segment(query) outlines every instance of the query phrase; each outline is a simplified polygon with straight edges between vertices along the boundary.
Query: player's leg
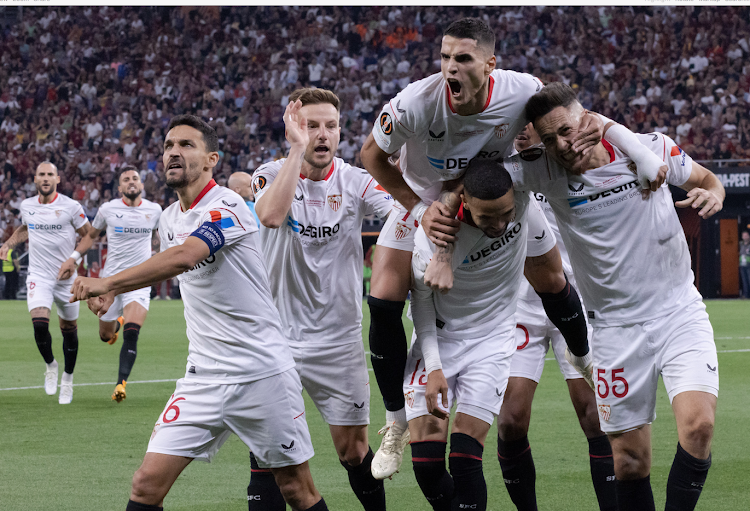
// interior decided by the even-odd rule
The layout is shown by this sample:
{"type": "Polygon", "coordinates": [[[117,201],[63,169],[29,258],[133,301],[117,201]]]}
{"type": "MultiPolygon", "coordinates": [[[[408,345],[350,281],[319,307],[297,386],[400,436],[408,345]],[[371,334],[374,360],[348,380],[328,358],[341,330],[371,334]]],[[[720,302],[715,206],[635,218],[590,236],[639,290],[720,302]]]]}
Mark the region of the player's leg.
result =
{"type": "Polygon", "coordinates": [[[61,377],[59,401],[60,404],[68,404],[72,401],[73,389],[73,375],[77,359],[79,343],[77,325],[77,320],[79,313],[80,302],[69,303],[73,279],[63,282],[58,282],[54,289],[54,299],[57,306],[60,327],[63,339],[63,350],[65,366],[61,377]]]}
{"type": "MultiPolygon", "coordinates": [[[[135,362],[137,354],[137,344],[141,326],[144,324],[148,311],[147,307],[144,307],[140,299],[135,299],[125,304],[123,311],[124,324],[123,329],[123,341],[120,352],[117,383],[111,399],[119,403],[126,398],[126,391],[125,386],[135,362]]],[[[148,298],[145,296],[145,302],[148,306],[148,298]]],[[[132,292],[143,294],[141,290],[132,292]]]]}
{"type": "Polygon", "coordinates": [[[44,360],[46,365],[45,376],[45,391],[47,395],[52,395],[56,394],[58,385],[58,364],[53,355],[51,335],[49,331],[49,325],[50,309],[47,307],[36,307],[30,310],[34,332],[34,336],[37,347],[44,360]]]}
{"type": "Polygon", "coordinates": [[[498,419],[498,442],[497,453],[506,487],[511,499],[519,511],[532,511],[537,509],[535,486],[536,472],[528,437],[532,402],[537,385],[537,381],[524,377],[510,377],[498,419]]]}
{"type": "Polygon", "coordinates": [[[329,425],[330,432],[341,464],[346,469],[352,489],[366,511],[375,511],[379,510],[386,511],[384,481],[375,479],[372,474],[371,466],[374,455],[368,443],[367,425],[345,426],[329,425]]]}
{"type": "Polygon", "coordinates": [[[487,504],[487,490],[482,468],[482,459],[484,443],[491,424],[494,420],[494,415],[490,412],[475,406],[459,404],[464,411],[457,412],[450,437],[450,447],[449,464],[450,472],[454,482],[454,496],[452,502],[452,509],[475,509],[481,511],[486,510],[487,504]],[[483,415],[480,419],[474,415],[483,415]],[[468,411],[474,414],[464,413],[468,411]]]}
{"type": "Polygon", "coordinates": [[[585,381],[565,358],[565,343],[561,335],[555,331],[552,335],[551,343],[559,368],[565,379],[568,387],[570,397],[581,427],[588,441],[590,468],[592,479],[600,510],[617,511],[616,487],[612,451],[607,435],[601,430],[595,393],[585,381]]]}
{"type": "Polygon", "coordinates": [[[287,504],[295,511],[321,511],[328,510],[325,502],[315,487],[309,468],[308,462],[306,461],[302,464],[276,468],[271,469],[277,485],[281,492],[287,504]]]}
{"type": "Polygon", "coordinates": [[[552,250],[541,256],[526,258],[524,274],[541,299],[546,313],[550,320],[560,331],[565,339],[571,353],[574,357],[573,362],[577,369],[586,371],[590,374],[591,368],[591,357],[588,342],[587,326],[581,302],[576,290],[569,282],[563,270],[559,249],[555,246],[552,250]]]}
{"type": "Polygon", "coordinates": [[[162,509],[163,500],[179,475],[194,458],[152,452],[147,452],[141,465],[133,476],[132,487],[126,511],[154,511],[162,509]]]}
{"type": "MultiPolygon", "coordinates": [[[[428,414],[409,419],[409,429],[411,437],[411,449],[414,474],[420,488],[429,503],[435,511],[450,511],[454,492],[454,481],[447,469],[445,459],[447,444],[449,421],[440,419],[428,414]]],[[[421,401],[426,414],[426,407],[424,403],[424,392],[414,395],[414,402],[421,401]]]]}
{"type": "Polygon", "coordinates": [[[583,378],[571,378],[566,380],[570,396],[580,424],[589,444],[589,456],[592,481],[601,511],[617,511],[614,464],[612,449],[606,434],[601,431],[598,414],[595,394],[583,378]]]}
{"type": "Polygon", "coordinates": [[[379,479],[389,477],[398,471],[403,454],[403,448],[408,441],[408,430],[404,408],[404,399],[402,387],[407,348],[406,337],[401,317],[411,283],[411,254],[413,247],[413,237],[418,224],[404,208],[394,207],[380,234],[373,259],[370,295],[368,302],[370,313],[369,345],[373,370],[386,407],[386,426],[379,431],[385,435],[372,464],[374,476],[379,479]]]}
{"type": "Polygon", "coordinates": [[[679,441],[676,454],[668,477],[666,511],[675,511],[679,510],[692,511],[695,507],[702,491],[711,463],[711,444],[714,428],[717,397],[706,392],[689,391],[678,394],[673,398],[672,405],[676,419],[679,441]]]}
{"type": "Polygon", "coordinates": [[[716,406],[719,387],[718,362],[712,327],[702,301],[697,300],[690,305],[666,318],[664,328],[669,338],[661,354],[664,361],[661,371],[663,380],[675,414],[679,441],[667,484],[666,511],[682,510],[693,511],[699,498],[711,464],[711,444],[714,428],[716,406]]]}
{"type": "Polygon", "coordinates": [[[655,511],[655,507],[650,480],[651,456],[651,424],[647,424],[632,430],[622,433],[616,433],[608,434],[613,453],[616,481],[617,501],[619,511],[655,511]]]}
{"type": "Polygon", "coordinates": [[[282,494],[276,483],[275,477],[270,468],[261,468],[257,460],[252,452],[250,452],[251,472],[251,478],[247,490],[249,511],[286,511],[286,503],[282,494]]]}

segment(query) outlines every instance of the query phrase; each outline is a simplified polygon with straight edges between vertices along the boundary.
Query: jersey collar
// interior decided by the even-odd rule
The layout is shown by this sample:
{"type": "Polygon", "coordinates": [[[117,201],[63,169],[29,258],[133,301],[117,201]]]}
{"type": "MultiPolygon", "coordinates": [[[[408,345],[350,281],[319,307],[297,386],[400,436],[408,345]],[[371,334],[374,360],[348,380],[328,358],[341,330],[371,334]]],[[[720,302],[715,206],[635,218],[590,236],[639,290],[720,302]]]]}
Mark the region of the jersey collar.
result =
{"type": "Polygon", "coordinates": [[[208,183],[198,195],[192,203],[189,209],[191,209],[197,205],[200,201],[211,189],[217,185],[214,179],[211,179],[208,183]]]}
{"type": "MultiPolygon", "coordinates": [[[[489,106],[494,86],[494,79],[491,75],[489,78],[489,84],[487,100],[480,113],[484,111],[489,106]]],[[[445,84],[446,90],[446,96],[449,107],[452,113],[456,113],[451,101],[450,92],[450,88],[447,83],[445,84]]]]}
{"type": "MultiPolygon", "coordinates": [[[[329,171],[323,180],[327,181],[332,175],[334,171],[335,163],[335,161],[332,161],[329,171]]],[[[300,178],[303,180],[308,179],[307,177],[300,173],[300,178]]]]}
{"type": "MultiPolygon", "coordinates": [[[[56,192],[55,196],[50,203],[46,204],[47,205],[51,204],[57,200],[59,194],[60,193],[56,192]]],[[[41,194],[39,194],[38,197],[38,201],[41,205],[41,194]]]]}
{"type": "MultiPolygon", "coordinates": [[[[138,207],[142,206],[143,202],[143,200],[141,197],[140,203],[136,206],[132,206],[134,207],[138,207]]],[[[125,199],[121,199],[123,203],[124,204],[128,207],[131,207],[123,200],[125,199]]]]}
{"type": "Polygon", "coordinates": [[[610,156],[610,163],[614,162],[615,160],[615,154],[614,149],[610,143],[603,139],[602,138],[602,143],[605,148],[608,152],[610,156]]]}

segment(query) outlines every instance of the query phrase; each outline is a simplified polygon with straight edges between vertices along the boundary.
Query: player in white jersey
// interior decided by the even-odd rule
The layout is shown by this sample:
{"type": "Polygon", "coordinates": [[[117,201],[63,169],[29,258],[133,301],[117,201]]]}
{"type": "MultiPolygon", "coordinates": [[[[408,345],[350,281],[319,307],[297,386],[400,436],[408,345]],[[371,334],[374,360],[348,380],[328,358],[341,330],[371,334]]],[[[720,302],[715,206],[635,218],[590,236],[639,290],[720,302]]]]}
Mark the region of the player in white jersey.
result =
{"type": "MultiPolygon", "coordinates": [[[[522,277],[516,314],[516,350],[511,361],[510,376],[502,408],[498,417],[499,460],[507,490],[518,510],[524,511],[537,509],[535,486],[536,473],[528,436],[533,398],[545,364],[545,358],[550,346],[565,379],[571,399],[582,429],[588,440],[591,475],[600,510],[617,510],[612,452],[607,436],[600,429],[595,393],[590,386],[565,358],[565,341],[559,330],[551,323],[546,315],[541,301],[526,279],[522,277]]],[[[519,153],[522,160],[533,160],[540,157],[543,152],[539,138],[530,122],[516,139],[514,153],[519,153]]],[[[557,223],[548,202],[542,194],[535,194],[549,224],[563,261],[563,265],[572,285],[576,285],[566,249],[560,238],[557,223]]]]}
{"type": "Polygon", "coordinates": [[[79,312],[79,304],[69,304],[70,290],[76,270],[83,256],[91,247],[90,240],[85,236],[90,226],[80,204],[55,190],[60,180],[57,167],[49,162],[43,162],[37,167],[34,180],[39,195],[24,200],[20,207],[22,224],[0,248],[0,259],[5,259],[8,250],[29,239],[29,267],[26,281],[28,309],[32,319],[36,344],[46,364],[45,379],[45,393],[52,396],[57,392],[58,380],[58,364],[53,355],[49,324],[50,312],[53,302],[57,305],[59,323],[63,339],[64,371],[60,381],[59,404],[68,404],[72,401],[73,389],[73,376],[78,350],[77,320],[79,312]],[[76,246],[76,234],[81,235],[81,240],[76,246]]]}
{"type": "Polygon", "coordinates": [[[184,304],[189,344],[186,372],[156,423],[144,461],[135,474],[127,511],[158,510],[173,483],[193,458],[209,461],[233,431],[255,454],[263,468],[271,469],[287,503],[295,510],[326,510],[326,505],[314,486],[307,461],[314,454],[305,418],[300,382],[271,296],[257,228],[251,214],[239,195],[216,184],[211,175],[219,159],[217,134],[207,123],[189,114],[172,118],[165,141],[163,159],[167,185],[177,190],[179,200],[163,212],[159,227],[162,251],[145,262],[103,279],[78,278],[73,289],[76,300],[102,296],[101,300],[89,300],[89,307],[101,313],[111,306],[115,296],[178,275],[184,304]]]}
{"type": "MultiPolygon", "coordinates": [[[[658,376],[662,376],[676,419],[679,442],[667,485],[667,510],[693,510],[696,504],[711,463],[710,452],[719,382],[717,358],[712,329],[700,294],[695,287],[688,247],[667,186],[645,194],[635,179],[635,164],[618,149],[602,142],[584,159],[570,153],[570,145],[582,108],[570,86],[553,83],[531,99],[526,110],[548,152],[534,162],[525,161],[517,155],[504,161],[517,187],[544,193],[555,213],[594,330],[593,343],[598,408],[602,428],[610,437],[614,456],[618,504],[620,511],[655,509],[649,478],[651,453],[650,424],[655,418],[655,401],[658,376]]],[[[714,174],[691,160],[670,138],[657,133],[638,136],[644,144],[667,163],[666,181],[688,191],[688,198],[676,206],[696,208],[705,219],[722,209],[725,190],[714,174]]]]}
{"type": "MultiPolygon", "coordinates": [[[[291,93],[284,117],[287,139],[291,145],[289,157],[260,166],[253,175],[258,214],[262,223],[261,238],[272,291],[303,385],[328,425],[340,462],[347,471],[352,489],[366,510],[385,510],[384,481],[375,479],[370,471],[373,453],[368,444],[369,405],[370,397],[369,377],[362,340],[362,318],[361,299],[363,272],[363,254],[361,232],[364,216],[375,213],[384,218],[393,207],[393,200],[365,170],[353,167],[335,156],[340,136],[340,100],[333,92],[322,89],[299,89],[291,93]]],[[[264,504],[274,489],[263,482],[269,478],[254,467],[248,495],[262,495],[257,509],[251,500],[250,510],[283,511],[283,500],[276,508],[264,504]]]]}
{"type": "MultiPolygon", "coordinates": [[[[453,242],[458,225],[454,217],[456,210],[442,207],[436,202],[443,183],[460,177],[471,159],[492,159],[505,155],[516,135],[527,124],[524,111],[525,102],[542,87],[542,83],[531,75],[495,69],[495,37],[490,27],[480,19],[468,18],[453,22],[444,33],[441,49],[441,73],[410,84],[384,107],[363,147],[361,156],[364,166],[395,199],[398,206],[382,230],[373,264],[369,304],[371,315],[370,346],[373,368],[387,408],[386,420],[389,428],[372,467],[384,467],[378,476],[394,471],[395,464],[388,461],[399,457],[392,447],[406,427],[400,383],[406,357],[406,339],[400,317],[410,285],[410,264],[414,232],[421,221],[431,240],[441,245],[453,242]],[[388,160],[397,150],[401,151],[398,168],[388,160]]],[[[541,266],[530,269],[536,292],[556,294],[565,289],[566,281],[557,279],[563,272],[541,266]]],[[[601,139],[603,125],[598,117],[585,115],[576,148],[583,151],[601,139]]],[[[589,353],[584,337],[579,335],[570,347],[573,353],[582,357],[589,353]]],[[[442,274],[434,264],[444,258],[435,258],[428,269],[426,279],[432,283],[435,274],[442,274]]],[[[570,317],[578,311],[554,310],[560,317],[570,317]]],[[[610,136],[623,135],[616,129],[611,129],[610,136]]]]}
{"type": "MultiPolygon", "coordinates": [[[[143,187],[137,167],[125,166],[120,171],[118,181],[118,190],[122,197],[109,201],[100,207],[88,235],[92,241],[97,239],[105,227],[107,238],[107,258],[101,276],[107,277],[139,264],[151,257],[152,234],[157,228],[162,211],[159,205],[142,198],[143,187]]],[[[120,327],[123,331],[123,341],[120,353],[118,374],[112,400],[120,402],[126,398],[126,384],[137,356],[137,343],[140,330],[147,316],[150,300],[150,288],[147,287],[118,295],[113,305],[99,320],[99,334],[102,341],[111,345],[115,343],[119,335],[120,327]]]]}
{"type": "Polygon", "coordinates": [[[498,162],[490,160],[475,160],[467,167],[458,218],[463,222],[456,241],[458,257],[451,262],[455,272],[454,287],[447,293],[434,293],[424,281],[424,273],[436,248],[421,228],[417,233],[412,261],[415,282],[411,302],[415,328],[415,341],[409,353],[403,386],[412,441],[411,446],[415,476],[424,494],[435,510],[464,509],[487,509],[487,493],[482,468],[483,447],[489,429],[500,410],[509,375],[512,356],[515,350],[514,315],[520,282],[527,256],[534,258],[557,252],[553,237],[548,235],[550,228],[536,203],[527,192],[515,192],[509,175],[498,162]],[[450,438],[449,475],[445,468],[445,455],[450,411],[454,400],[458,403],[450,438]]]}

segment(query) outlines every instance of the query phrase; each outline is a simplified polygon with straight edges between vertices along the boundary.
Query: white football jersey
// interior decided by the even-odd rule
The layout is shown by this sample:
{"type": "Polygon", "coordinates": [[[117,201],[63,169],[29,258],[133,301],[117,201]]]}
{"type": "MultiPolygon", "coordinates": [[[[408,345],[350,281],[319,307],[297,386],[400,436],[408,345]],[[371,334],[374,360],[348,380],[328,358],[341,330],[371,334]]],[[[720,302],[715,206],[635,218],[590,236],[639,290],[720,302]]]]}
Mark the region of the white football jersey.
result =
{"type": "Polygon", "coordinates": [[[107,277],[142,263],[151,257],[151,248],[152,232],[157,228],[162,211],[159,205],[145,199],[136,207],[128,206],[122,199],[118,198],[102,204],[92,223],[93,227],[98,230],[106,229],[107,243],[107,257],[101,276],[107,277]]]}
{"type": "MultiPolygon", "coordinates": [[[[363,263],[364,259],[361,234],[363,216],[375,213],[384,218],[393,206],[393,199],[365,170],[351,166],[339,158],[334,158],[329,172],[323,180],[315,181],[300,176],[293,201],[285,223],[276,229],[260,227],[262,244],[274,301],[280,313],[285,334],[291,346],[299,346],[319,344],[334,345],[361,341],[363,263]]],[[[253,185],[257,201],[266,192],[286,160],[279,160],[262,166],[253,174],[253,185]]]]}
{"type": "MultiPolygon", "coordinates": [[[[438,329],[437,336],[454,339],[479,338],[502,326],[515,312],[520,280],[523,272],[527,252],[529,213],[543,216],[537,207],[529,207],[531,199],[528,192],[515,192],[516,214],[515,220],[508,225],[504,234],[498,238],[488,238],[482,231],[468,223],[462,223],[457,238],[453,261],[462,260],[454,270],[453,288],[446,294],[432,293],[438,329]],[[462,248],[464,237],[475,242],[468,250],[462,248]]],[[[436,248],[420,227],[415,236],[415,256],[426,266],[436,248]]],[[[465,218],[461,207],[458,218],[470,222],[469,216],[465,218]]],[[[418,310],[413,308],[415,328],[419,320],[416,316],[418,310]]],[[[423,274],[419,275],[415,271],[415,278],[423,278],[423,274]]]]}
{"type": "MultiPolygon", "coordinates": [[[[635,165],[624,153],[604,142],[610,154],[610,163],[577,176],[570,175],[544,152],[531,161],[518,155],[505,159],[505,167],[510,172],[516,187],[545,194],[560,225],[560,234],[568,251],[590,322],[598,326],[618,326],[643,322],[666,315],[701,297],[695,288],[690,256],[683,230],[677,216],[670,191],[666,184],[644,201],[635,172],[635,165]]],[[[691,174],[692,160],[670,138],[658,133],[636,135],[642,143],[668,164],[667,183],[678,186],[684,184],[691,174]]]]}
{"type": "Polygon", "coordinates": [[[84,226],[88,221],[81,205],[69,197],[56,193],[55,197],[50,204],[41,204],[39,195],[25,199],[20,206],[22,223],[27,226],[29,238],[29,276],[56,281],[62,263],[68,260],[76,245],[76,230],[84,226]]]}
{"type": "Polygon", "coordinates": [[[530,75],[507,70],[497,69],[490,74],[488,99],[483,112],[474,115],[462,116],[455,113],[451,104],[449,86],[440,73],[410,84],[384,106],[374,125],[373,136],[379,147],[389,155],[401,149],[399,164],[406,182],[418,196],[427,200],[436,200],[444,181],[459,178],[472,158],[498,159],[507,153],[516,136],[527,123],[524,110],[527,100],[544,86],[541,81],[530,75]]]}
{"type": "Polygon", "coordinates": [[[277,374],[294,367],[294,362],[286,340],[283,335],[279,315],[273,303],[260,247],[260,239],[254,218],[241,197],[233,191],[219,186],[212,180],[196,199],[188,210],[183,212],[178,201],[164,210],[158,227],[162,250],[179,245],[192,235],[204,240],[211,250],[211,255],[191,269],[178,276],[182,296],[189,343],[186,380],[204,383],[238,383],[254,381],[277,374]]]}

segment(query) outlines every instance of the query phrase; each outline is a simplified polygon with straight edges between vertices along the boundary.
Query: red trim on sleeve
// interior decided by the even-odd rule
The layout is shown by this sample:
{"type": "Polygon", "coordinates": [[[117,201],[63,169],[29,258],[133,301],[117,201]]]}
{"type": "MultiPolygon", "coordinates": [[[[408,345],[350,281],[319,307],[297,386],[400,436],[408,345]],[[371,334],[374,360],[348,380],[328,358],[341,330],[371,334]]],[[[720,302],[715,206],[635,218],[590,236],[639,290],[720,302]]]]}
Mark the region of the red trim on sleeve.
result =
{"type": "Polygon", "coordinates": [[[369,188],[369,187],[374,180],[374,178],[371,178],[361,196],[361,198],[365,198],[364,197],[366,193],[369,188]]]}
{"type": "Polygon", "coordinates": [[[608,152],[610,156],[610,163],[614,162],[615,158],[615,153],[613,148],[611,144],[605,140],[603,139],[602,138],[602,143],[605,148],[608,152]]]}
{"type": "Polygon", "coordinates": [[[197,205],[200,201],[213,187],[217,185],[217,184],[214,179],[211,179],[207,185],[204,188],[198,195],[192,203],[189,209],[191,209],[197,205]]]}
{"type": "Polygon", "coordinates": [[[221,219],[221,213],[217,211],[213,210],[211,211],[210,212],[211,222],[214,223],[219,222],[221,219]]]}

